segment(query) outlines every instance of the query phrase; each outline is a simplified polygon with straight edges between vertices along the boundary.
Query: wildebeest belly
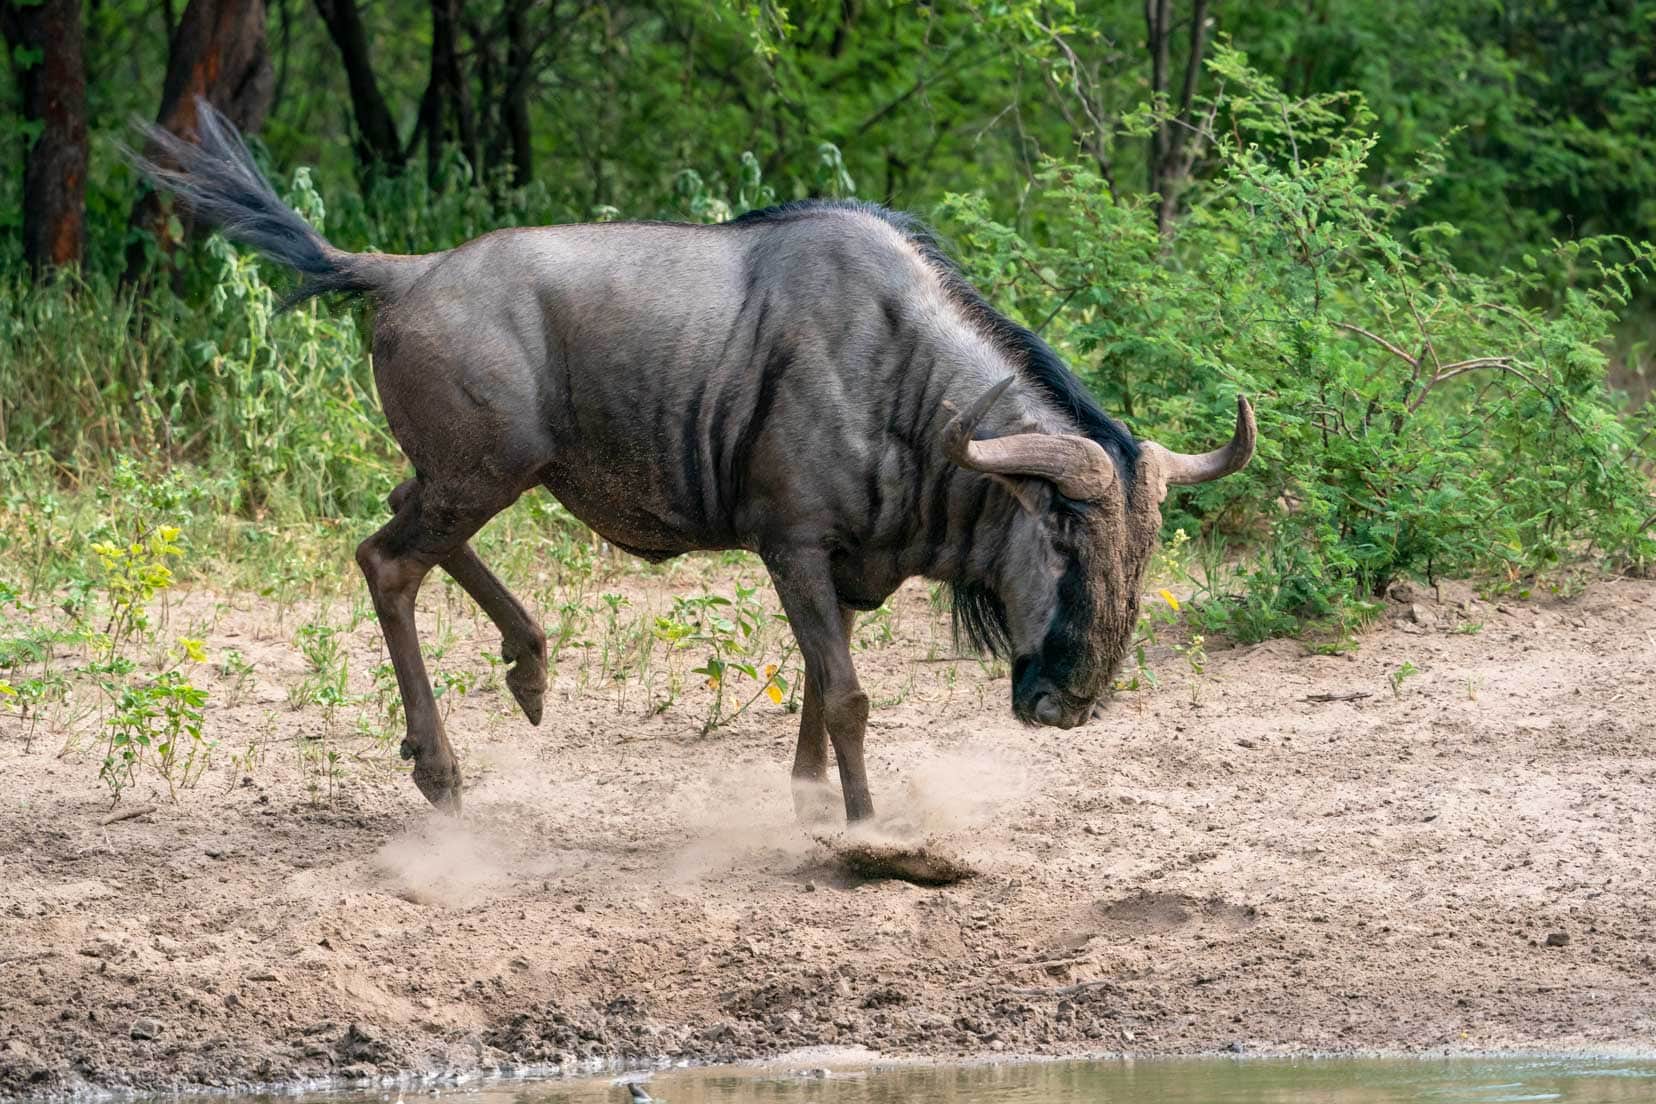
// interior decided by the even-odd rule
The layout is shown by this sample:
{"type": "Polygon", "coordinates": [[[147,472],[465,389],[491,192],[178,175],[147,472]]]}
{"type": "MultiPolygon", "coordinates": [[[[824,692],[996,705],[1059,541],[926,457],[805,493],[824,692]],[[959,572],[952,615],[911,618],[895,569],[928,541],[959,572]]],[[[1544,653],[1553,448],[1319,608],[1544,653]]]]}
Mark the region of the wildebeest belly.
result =
{"type": "Polygon", "coordinates": [[[544,485],[575,516],[605,540],[631,554],[656,562],[687,552],[742,547],[742,543],[725,526],[702,517],[695,504],[674,502],[668,489],[648,470],[580,462],[576,457],[574,463],[560,462],[549,471],[544,485]]]}

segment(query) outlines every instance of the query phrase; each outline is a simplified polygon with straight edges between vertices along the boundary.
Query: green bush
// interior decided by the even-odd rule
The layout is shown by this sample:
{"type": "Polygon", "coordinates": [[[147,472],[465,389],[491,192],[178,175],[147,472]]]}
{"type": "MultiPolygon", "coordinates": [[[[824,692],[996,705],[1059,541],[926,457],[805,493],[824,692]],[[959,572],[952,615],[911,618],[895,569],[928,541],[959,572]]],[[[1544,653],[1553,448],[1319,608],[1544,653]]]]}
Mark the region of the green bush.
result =
{"type": "Polygon", "coordinates": [[[1561,568],[1594,557],[1642,568],[1656,551],[1648,530],[1650,487],[1635,465],[1638,425],[1605,387],[1606,347],[1633,280],[1649,273],[1656,253],[1649,245],[1595,238],[1559,245],[1516,270],[1471,274],[1448,260],[1452,226],[1397,230],[1413,203],[1432,185],[1440,160],[1432,156],[1388,188],[1369,184],[1372,116],[1354,95],[1289,98],[1249,68],[1243,55],[1220,46],[1211,65],[1226,92],[1213,106],[1206,141],[1219,167],[1167,239],[1141,199],[1116,203],[1094,173],[1076,164],[1048,163],[1037,199],[1045,240],[1037,244],[991,218],[980,197],[951,195],[942,210],[964,261],[996,302],[1008,303],[1070,353],[1108,408],[1125,413],[1138,433],[1183,448],[1205,448],[1228,429],[1237,391],[1254,398],[1260,419],[1260,455],[1244,475],[1177,495],[1167,510],[1167,524],[1248,541],[1249,551],[1230,578],[1212,578],[1202,614],[1212,626],[1248,640],[1323,625],[1340,629],[1375,609],[1370,600],[1398,576],[1477,575],[1518,586],[1562,581],[1561,568]],[[1540,294],[1545,280],[1563,274],[1566,291],[1550,301],[1540,294]]]}

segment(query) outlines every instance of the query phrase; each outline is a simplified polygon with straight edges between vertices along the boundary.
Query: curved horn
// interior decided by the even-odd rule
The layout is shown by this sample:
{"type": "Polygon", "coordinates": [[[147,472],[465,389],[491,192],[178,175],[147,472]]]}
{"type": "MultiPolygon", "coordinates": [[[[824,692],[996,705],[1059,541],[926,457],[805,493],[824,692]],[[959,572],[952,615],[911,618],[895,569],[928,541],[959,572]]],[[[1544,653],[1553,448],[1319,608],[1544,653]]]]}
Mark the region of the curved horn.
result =
{"type": "Polygon", "coordinates": [[[1238,472],[1248,464],[1254,453],[1257,433],[1253,410],[1245,397],[1238,394],[1235,430],[1231,441],[1221,448],[1202,454],[1182,454],[1157,445],[1150,446],[1160,454],[1165,482],[1172,485],[1191,485],[1215,480],[1238,472]]]}
{"type": "Polygon", "coordinates": [[[1078,501],[1096,501],[1106,497],[1116,478],[1115,466],[1101,446],[1089,438],[1074,434],[1023,433],[976,441],[972,435],[987,412],[1017,379],[1011,375],[985,392],[967,410],[956,415],[942,431],[945,450],[950,459],[964,468],[995,475],[1041,478],[1053,483],[1061,494],[1078,501]]]}

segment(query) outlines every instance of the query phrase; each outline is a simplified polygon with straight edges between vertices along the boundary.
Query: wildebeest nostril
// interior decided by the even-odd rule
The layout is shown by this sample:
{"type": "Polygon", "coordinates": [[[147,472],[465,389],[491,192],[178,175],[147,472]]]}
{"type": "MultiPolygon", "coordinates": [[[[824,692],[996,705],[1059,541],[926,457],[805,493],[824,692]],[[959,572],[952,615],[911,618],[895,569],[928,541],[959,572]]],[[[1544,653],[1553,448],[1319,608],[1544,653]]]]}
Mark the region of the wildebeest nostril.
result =
{"type": "Polygon", "coordinates": [[[1049,726],[1060,726],[1064,718],[1062,708],[1054,695],[1047,694],[1037,699],[1034,711],[1035,718],[1041,724],[1049,726]]]}

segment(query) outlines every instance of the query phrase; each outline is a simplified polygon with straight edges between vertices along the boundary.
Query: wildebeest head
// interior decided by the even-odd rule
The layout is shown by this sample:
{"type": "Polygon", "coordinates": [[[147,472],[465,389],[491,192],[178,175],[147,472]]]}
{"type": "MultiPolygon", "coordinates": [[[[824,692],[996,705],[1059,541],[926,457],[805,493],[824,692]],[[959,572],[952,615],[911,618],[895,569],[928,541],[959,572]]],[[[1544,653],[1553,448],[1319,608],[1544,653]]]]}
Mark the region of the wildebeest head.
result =
{"type": "Polygon", "coordinates": [[[1256,430],[1251,406],[1240,395],[1233,438],[1222,449],[1190,456],[1144,441],[1129,483],[1121,479],[1117,463],[1100,444],[1086,435],[1027,432],[974,440],[974,429],[1017,377],[1006,378],[953,418],[943,433],[944,447],[955,464],[1001,479],[1023,507],[1016,513],[998,581],[991,587],[956,588],[956,625],[966,636],[1012,660],[1013,710],[1022,721],[1069,728],[1086,721],[1106,691],[1135,634],[1142,580],[1162,522],[1160,507],[1170,485],[1202,483],[1240,471],[1253,456],[1256,430]]]}

